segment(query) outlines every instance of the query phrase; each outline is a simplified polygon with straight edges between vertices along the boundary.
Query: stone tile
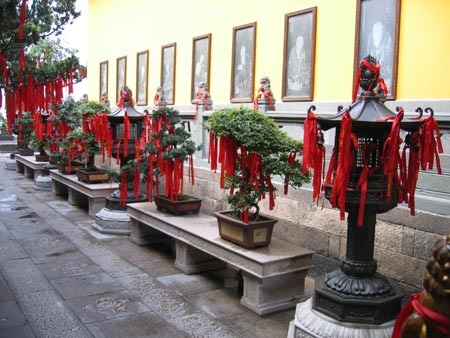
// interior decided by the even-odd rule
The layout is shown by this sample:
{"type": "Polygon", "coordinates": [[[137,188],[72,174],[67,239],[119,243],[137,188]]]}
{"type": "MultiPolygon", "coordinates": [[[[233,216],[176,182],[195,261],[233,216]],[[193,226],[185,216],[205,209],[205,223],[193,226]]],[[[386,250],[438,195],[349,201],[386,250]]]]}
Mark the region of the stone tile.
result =
{"type": "Polygon", "coordinates": [[[179,338],[186,337],[183,333],[172,327],[167,325],[167,323],[158,316],[153,313],[144,313],[135,315],[86,325],[95,338],[102,338],[106,337],[111,338],[121,338],[125,337],[142,338],[179,338]]]}
{"type": "Polygon", "coordinates": [[[225,318],[221,320],[232,329],[240,333],[241,337],[275,338],[276,337],[282,338],[287,337],[289,322],[295,318],[295,310],[289,310],[291,311],[286,311],[261,317],[252,312],[248,311],[242,314],[225,318]]]}
{"type": "Polygon", "coordinates": [[[111,292],[88,296],[70,299],[67,303],[75,312],[83,323],[89,323],[127,316],[139,313],[151,311],[141,302],[137,298],[127,291],[119,291],[117,292],[111,292]]]}
{"type": "Polygon", "coordinates": [[[244,307],[240,305],[240,300],[241,296],[235,291],[228,289],[221,289],[183,297],[198,309],[207,313],[215,318],[224,318],[244,313],[247,311],[244,307]]]}
{"type": "Polygon", "coordinates": [[[31,293],[42,291],[47,291],[53,288],[51,286],[40,271],[29,258],[4,262],[0,262],[0,269],[12,289],[16,290],[17,293],[25,296],[31,293]]]}
{"type": "Polygon", "coordinates": [[[28,253],[22,248],[16,240],[10,239],[3,239],[5,240],[0,240],[0,261],[5,261],[21,259],[29,257],[28,253]]]}
{"type": "Polygon", "coordinates": [[[113,277],[120,277],[129,275],[133,275],[142,273],[141,270],[126,260],[112,253],[111,254],[90,256],[93,261],[113,277]]]}
{"type": "Polygon", "coordinates": [[[84,258],[85,256],[80,250],[68,241],[64,241],[53,246],[39,248],[27,247],[26,249],[33,261],[37,264],[41,263],[52,262],[60,260],[66,260],[73,259],[84,258]]]}
{"type": "Polygon", "coordinates": [[[162,243],[157,245],[147,246],[139,246],[130,241],[128,238],[122,237],[118,239],[117,238],[103,242],[115,253],[133,263],[142,261],[172,257],[171,248],[166,244],[162,243]]]}
{"type": "Polygon", "coordinates": [[[180,274],[175,275],[165,276],[157,278],[160,282],[176,292],[177,294],[182,296],[196,294],[213,290],[218,289],[222,287],[222,282],[219,280],[209,275],[202,274],[190,275],[180,274]]]}
{"type": "Polygon", "coordinates": [[[41,270],[47,278],[51,280],[71,277],[84,275],[89,274],[98,273],[102,270],[97,266],[90,260],[87,258],[82,258],[80,259],[66,260],[47,263],[40,264],[39,266],[41,270]]]}
{"type": "Polygon", "coordinates": [[[0,302],[14,299],[14,297],[8,285],[2,275],[0,273],[0,302]]]}
{"type": "Polygon", "coordinates": [[[61,295],[66,299],[77,297],[99,294],[111,291],[116,291],[124,288],[106,273],[97,273],[93,274],[85,275],[68,278],[53,280],[51,282],[61,295]]]}
{"type": "Polygon", "coordinates": [[[141,299],[149,308],[157,313],[172,326],[183,332],[190,337],[206,337],[210,338],[217,337],[226,338],[239,337],[225,325],[219,321],[213,319],[208,315],[198,310],[174,292],[153,278],[145,274],[128,276],[117,279],[128,290],[141,299]]]}
{"type": "Polygon", "coordinates": [[[158,260],[150,259],[145,261],[138,261],[134,263],[137,266],[142,270],[148,274],[153,277],[160,277],[172,275],[176,275],[182,272],[174,266],[174,261],[166,259],[160,259],[158,260]]]}
{"type": "Polygon", "coordinates": [[[36,338],[35,334],[34,334],[29,325],[20,325],[22,326],[17,326],[1,330],[0,328],[0,337],[5,338],[36,338]]]}
{"type": "Polygon", "coordinates": [[[22,311],[19,307],[15,300],[0,302],[0,329],[2,329],[17,326],[26,324],[26,320],[22,311]]]}
{"type": "Polygon", "coordinates": [[[70,310],[66,308],[63,302],[55,295],[54,291],[44,291],[42,292],[37,292],[25,295],[20,295],[21,304],[24,305],[25,311],[24,311],[32,326],[36,331],[36,336],[50,338],[91,338],[91,335],[84,330],[86,330],[83,326],[74,316],[70,310]]]}

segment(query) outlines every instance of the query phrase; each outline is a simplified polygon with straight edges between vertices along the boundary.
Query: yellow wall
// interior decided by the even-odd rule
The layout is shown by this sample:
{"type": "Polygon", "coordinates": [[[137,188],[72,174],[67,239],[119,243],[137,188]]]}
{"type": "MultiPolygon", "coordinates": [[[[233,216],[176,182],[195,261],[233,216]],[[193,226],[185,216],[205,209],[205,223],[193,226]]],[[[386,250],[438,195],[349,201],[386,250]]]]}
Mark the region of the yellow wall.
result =
{"type": "MultiPolygon", "coordinates": [[[[248,0],[244,1],[222,0],[205,1],[195,0],[168,0],[164,1],[132,0],[89,0],[89,97],[99,97],[99,64],[103,61],[109,61],[109,74],[108,93],[111,101],[116,103],[116,58],[127,55],[127,85],[136,93],[136,53],[149,49],[149,76],[148,97],[150,106],[156,87],[160,85],[161,45],[177,42],[175,104],[190,104],[191,84],[192,43],[194,37],[211,33],[212,37],[210,90],[215,103],[228,103],[230,99],[231,56],[233,27],[257,21],[256,65],[255,72],[256,86],[260,77],[266,75],[270,77],[274,94],[277,100],[281,101],[284,27],[284,14],[317,6],[317,24],[314,92],[314,101],[349,100],[352,93],[356,0],[248,0]]],[[[450,76],[449,58],[450,48],[448,41],[450,34],[450,0],[403,0],[401,11],[397,99],[450,99],[450,87],[447,83],[450,76]]]]}

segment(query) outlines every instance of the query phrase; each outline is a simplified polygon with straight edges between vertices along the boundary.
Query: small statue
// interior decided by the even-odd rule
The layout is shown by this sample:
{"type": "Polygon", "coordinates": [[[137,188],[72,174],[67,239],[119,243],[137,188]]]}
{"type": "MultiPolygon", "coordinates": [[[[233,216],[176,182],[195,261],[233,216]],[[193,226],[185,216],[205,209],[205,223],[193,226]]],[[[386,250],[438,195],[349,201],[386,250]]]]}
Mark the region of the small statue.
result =
{"type": "Polygon", "coordinates": [[[125,85],[121,88],[120,93],[120,97],[117,106],[122,109],[126,107],[134,107],[134,102],[132,96],[132,92],[130,88],[125,85]]]}
{"type": "Polygon", "coordinates": [[[101,103],[107,107],[109,108],[110,106],[110,102],[108,98],[108,94],[105,92],[104,92],[101,97],[101,103]]]}
{"type": "Polygon", "coordinates": [[[359,85],[365,92],[373,92],[378,95],[383,93],[385,97],[388,93],[388,89],[383,79],[380,75],[381,67],[378,61],[375,57],[369,55],[360,62],[353,92],[353,102],[355,102],[358,89],[359,85]]]}
{"type": "Polygon", "coordinates": [[[154,105],[158,107],[160,107],[163,105],[165,105],[165,92],[162,86],[158,86],[157,89],[156,93],[154,97],[154,105]]]}
{"type": "Polygon", "coordinates": [[[211,96],[208,90],[207,84],[204,82],[200,82],[199,85],[196,96],[198,101],[203,100],[205,101],[205,105],[211,98],[211,96]]]}
{"type": "Polygon", "coordinates": [[[254,104],[254,108],[257,109],[258,107],[258,99],[264,99],[268,100],[269,104],[269,109],[271,110],[275,110],[274,101],[274,97],[271,89],[270,80],[267,76],[265,76],[260,79],[260,86],[258,90],[257,96],[255,97],[254,104]]]}
{"type": "Polygon", "coordinates": [[[450,337],[450,234],[437,241],[432,250],[432,255],[426,267],[427,269],[423,284],[425,291],[413,294],[411,300],[402,310],[397,318],[392,338],[446,338],[450,337]]]}
{"type": "Polygon", "coordinates": [[[81,101],[81,104],[84,104],[88,103],[89,99],[88,98],[88,94],[83,94],[81,101]]]}

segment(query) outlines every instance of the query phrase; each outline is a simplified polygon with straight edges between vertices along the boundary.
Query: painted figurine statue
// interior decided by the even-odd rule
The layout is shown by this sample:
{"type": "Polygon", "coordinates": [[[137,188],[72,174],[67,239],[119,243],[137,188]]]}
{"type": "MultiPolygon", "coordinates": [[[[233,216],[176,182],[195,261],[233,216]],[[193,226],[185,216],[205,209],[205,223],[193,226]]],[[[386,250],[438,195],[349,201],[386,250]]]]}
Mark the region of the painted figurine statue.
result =
{"type": "Polygon", "coordinates": [[[427,270],[423,284],[425,290],[419,293],[413,294],[411,300],[403,309],[397,318],[392,338],[450,338],[450,234],[437,241],[432,250],[432,255],[427,265],[427,270]]]}
{"type": "Polygon", "coordinates": [[[271,89],[270,80],[267,76],[265,76],[260,79],[260,86],[258,90],[257,95],[254,100],[254,108],[257,109],[258,107],[258,101],[259,99],[263,99],[268,100],[270,110],[275,110],[274,102],[275,102],[274,96],[271,89]]]}
{"type": "Polygon", "coordinates": [[[158,107],[158,108],[165,105],[165,92],[163,87],[162,86],[158,86],[157,89],[156,93],[154,97],[154,105],[158,107]]]}

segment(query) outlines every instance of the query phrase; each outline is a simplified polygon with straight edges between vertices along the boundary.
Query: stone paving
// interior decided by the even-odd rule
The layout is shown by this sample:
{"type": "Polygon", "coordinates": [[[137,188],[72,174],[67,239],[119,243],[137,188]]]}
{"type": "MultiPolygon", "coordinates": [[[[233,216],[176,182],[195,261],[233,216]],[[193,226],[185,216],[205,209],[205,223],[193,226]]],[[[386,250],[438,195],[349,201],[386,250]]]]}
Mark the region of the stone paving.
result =
{"type": "MultiPolygon", "coordinates": [[[[290,321],[294,319],[295,309],[266,316],[259,316],[240,305],[239,283],[235,271],[232,267],[212,273],[186,275],[174,267],[174,259],[170,245],[138,247],[125,236],[106,235],[96,232],[91,226],[94,222],[85,209],[70,206],[64,197],[55,197],[52,192],[33,189],[33,180],[4,167],[9,154],[0,154],[0,338],[88,338],[200,337],[283,338],[287,336],[290,321]]],[[[307,294],[312,294],[312,281],[307,277],[307,294]]]]}

